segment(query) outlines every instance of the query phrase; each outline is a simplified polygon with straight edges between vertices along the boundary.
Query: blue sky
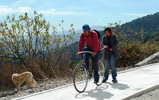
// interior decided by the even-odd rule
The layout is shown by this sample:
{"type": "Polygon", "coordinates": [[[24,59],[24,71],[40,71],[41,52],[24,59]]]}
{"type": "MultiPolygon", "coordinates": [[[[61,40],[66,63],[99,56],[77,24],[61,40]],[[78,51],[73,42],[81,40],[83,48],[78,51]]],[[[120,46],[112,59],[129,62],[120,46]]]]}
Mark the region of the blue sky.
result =
{"type": "Polygon", "coordinates": [[[58,29],[58,26],[61,22],[61,20],[64,20],[64,25],[63,25],[65,30],[68,30],[71,24],[74,24],[75,31],[81,29],[82,25],[85,24],[89,24],[90,26],[94,26],[98,25],[107,26],[109,22],[110,23],[113,23],[121,21],[121,24],[127,22],[129,22],[137,18],[139,18],[145,16],[149,14],[153,14],[157,12],[159,12],[159,0],[0,0],[0,21],[4,21],[4,20],[8,14],[9,15],[15,14],[15,15],[17,19],[19,15],[23,15],[26,11],[31,18],[35,9],[39,14],[42,13],[44,18],[52,24],[50,25],[56,26],[58,29]]]}

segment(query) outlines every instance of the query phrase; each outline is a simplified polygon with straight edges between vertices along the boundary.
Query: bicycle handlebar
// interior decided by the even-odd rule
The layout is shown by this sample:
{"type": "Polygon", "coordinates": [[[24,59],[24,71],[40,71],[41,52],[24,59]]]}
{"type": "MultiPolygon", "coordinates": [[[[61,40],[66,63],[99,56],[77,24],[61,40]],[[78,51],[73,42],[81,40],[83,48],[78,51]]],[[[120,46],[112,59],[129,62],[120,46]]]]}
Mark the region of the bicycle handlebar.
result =
{"type": "MultiPolygon", "coordinates": [[[[88,51],[81,51],[76,54],[87,53],[93,54],[92,53],[94,52],[88,51]]],[[[100,50],[102,50],[107,46],[105,46],[100,50]]]]}
{"type": "Polygon", "coordinates": [[[81,51],[76,54],[87,53],[93,54],[92,53],[94,52],[88,51],[81,51]]]}

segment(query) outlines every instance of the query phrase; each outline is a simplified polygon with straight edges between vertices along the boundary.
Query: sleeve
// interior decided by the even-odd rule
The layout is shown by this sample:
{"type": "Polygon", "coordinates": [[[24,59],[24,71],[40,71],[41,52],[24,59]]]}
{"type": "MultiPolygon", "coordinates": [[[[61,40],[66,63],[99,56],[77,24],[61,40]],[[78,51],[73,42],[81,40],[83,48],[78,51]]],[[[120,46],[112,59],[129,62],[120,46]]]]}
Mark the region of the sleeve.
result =
{"type": "Polygon", "coordinates": [[[94,48],[93,52],[96,52],[97,53],[99,46],[99,42],[97,33],[96,33],[93,31],[92,30],[94,44],[94,48]]]}
{"type": "Polygon", "coordinates": [[[84,34],[83,32],[80,36],[80,38],[78,46],[78,52],[82,51],[84,44],[84,34]]]}
{"type": "Polygon", "coordinates": [[[102,41],[102,45],[105,46],[106,45],[104,41],[105,40],[105,36],[103,36],[102,41]]]}
{"type": "Polygon", "coordinates": [[[117,47],[118,43],[117,39],[115,35],[113,35],[113,39],[114,43],[112,47],[113,50],[117,47]]]}

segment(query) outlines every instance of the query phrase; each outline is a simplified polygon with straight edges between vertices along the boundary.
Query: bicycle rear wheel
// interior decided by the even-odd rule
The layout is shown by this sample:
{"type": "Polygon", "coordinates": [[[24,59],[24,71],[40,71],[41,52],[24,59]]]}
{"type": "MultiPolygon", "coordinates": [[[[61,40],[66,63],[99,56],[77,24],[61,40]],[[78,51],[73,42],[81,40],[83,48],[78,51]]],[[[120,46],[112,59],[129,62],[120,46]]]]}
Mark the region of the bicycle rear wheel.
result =
{"type": "Polygon", "coordinates": [[[101,85],[104,78],[104,74],[105,70],[104,64],[99,60],[98,65],[99,66],[98,69],[99,67],[98,72],[99,76],[99,80],[97,84],[98,86],[101,85]]]}
{"type": "Polygon", "coordinates": [[[76,90],[76,91],[80,93],[85,91],[85,90],[87,86],[88,80],[87,76],[88,77],[87,71],[83,64],[80,64],[76,66],[73,73],[73,84],[76,90]]]}

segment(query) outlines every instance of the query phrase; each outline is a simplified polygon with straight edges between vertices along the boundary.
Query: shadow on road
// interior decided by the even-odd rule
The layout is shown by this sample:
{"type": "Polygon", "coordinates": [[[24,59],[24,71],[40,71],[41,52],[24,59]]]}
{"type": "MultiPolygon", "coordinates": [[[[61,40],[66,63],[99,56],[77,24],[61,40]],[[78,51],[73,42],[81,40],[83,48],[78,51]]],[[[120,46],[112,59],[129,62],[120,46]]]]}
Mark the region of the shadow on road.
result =
{"type": "Polygon", "coordinates": [[[103,83],[101,86],[97,86],[96,88],[89,91],[86,91],[82,93],[78,93],[78,94],[74,96],[77,98],[86,98],[88,96],[94,98],[96,99],[94,100],[102,100],[111,98],[114,94],[111,93],[105,90],[109,87],[114,88],[114,89],[125,90],[129,88],[128,84],[117,83],[113,84],[114,83],[105,82],[107,83],[103,83]]]}
{"type": "MultiPolygon", "coordinates": [[[[112,97],[114,95],[106,91],[103,90],[106,90],[108,87],[108,85],[100,85],[102,86],[97,86],[96,88],[89,91],[86,91],[82,93],[77,94],[75,97],[78,98],[86,98],[88,96],[96,99],[97,100],[103,100],[107,98],[107,99],[112,97]]],[[[94,100],[94,99],[93,98],[93,100],[94,100]]]]}
{"type": "Polygon", "coordinates": [[[113,83],[106,82],[106,84],[110,85],[112,88],[121,90],[125,90],[129,88],[128,84],[117,83],[113,84],[113,83]]]}

